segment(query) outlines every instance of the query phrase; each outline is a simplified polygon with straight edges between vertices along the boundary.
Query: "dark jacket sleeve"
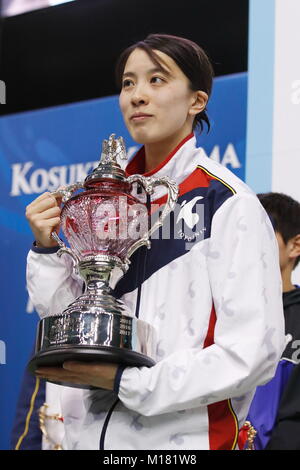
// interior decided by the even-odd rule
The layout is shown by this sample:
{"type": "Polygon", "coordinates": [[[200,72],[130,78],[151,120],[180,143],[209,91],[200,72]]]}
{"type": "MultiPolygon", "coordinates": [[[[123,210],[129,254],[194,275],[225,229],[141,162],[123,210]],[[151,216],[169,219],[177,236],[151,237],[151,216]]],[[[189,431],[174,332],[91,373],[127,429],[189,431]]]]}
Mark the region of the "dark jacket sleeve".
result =
{"type": "Polygon", "coordinates": [[[271,437],[268,444],[264,450],[300,450],[300,364],[297,364],[294,369],[285,388],[280,402],[275,424],[271,437]]]}
{"type": "Polygon", "coordinates": [[[13,425],[11,437],[11,448],[17,450],[40,450],[42,447],[42,434],[39,425],[38,409],[45,403],[45,380],[38,379],[26,370],[25,370],[20,390],[20,392],[17,404],[16,413],[13,425]]]}

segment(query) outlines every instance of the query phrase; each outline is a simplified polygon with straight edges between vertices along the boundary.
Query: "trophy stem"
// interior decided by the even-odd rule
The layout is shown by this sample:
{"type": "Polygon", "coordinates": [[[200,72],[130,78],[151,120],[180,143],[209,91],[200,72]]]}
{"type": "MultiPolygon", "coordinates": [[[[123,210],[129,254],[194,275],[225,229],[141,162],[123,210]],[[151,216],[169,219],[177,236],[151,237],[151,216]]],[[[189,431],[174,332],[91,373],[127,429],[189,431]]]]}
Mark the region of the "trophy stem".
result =
{"type": "Polygon", "coordinates": [[[98,279],[90,279],[87,284],[86,287],[85,292],[87,292],[91,294],[95,294],[99,292],[102,292],[111,293],[112,290],[106,282],[97,280],[98,279]]]}
{"type": "Polygon", "coordinates": [[[93,257],[89,257],[79,262],[77,266],[79,273],[85,284],[85,289],[83,293],[64,310],[63,314],[72,314],[75,312],[94,312],[103,313],[108,312],[112,314],[123,315],[129,312],[121,300],[116,299],[113,294],[113,290],[118,282],[127,270],[128,266],[118,258],[113,256],[105,255],[98,255],[93,257]]]}
{"type": "Polygon", "coordinates": [[[117,283],[124,275],[128,268],[128,264],[121,261],[118,257],[107,255],[99,255],[82,260],[78,264],[78,270],[87,287],[88,291],[101,289],[101,291],[106,288],[114,289],[117,283]]]}

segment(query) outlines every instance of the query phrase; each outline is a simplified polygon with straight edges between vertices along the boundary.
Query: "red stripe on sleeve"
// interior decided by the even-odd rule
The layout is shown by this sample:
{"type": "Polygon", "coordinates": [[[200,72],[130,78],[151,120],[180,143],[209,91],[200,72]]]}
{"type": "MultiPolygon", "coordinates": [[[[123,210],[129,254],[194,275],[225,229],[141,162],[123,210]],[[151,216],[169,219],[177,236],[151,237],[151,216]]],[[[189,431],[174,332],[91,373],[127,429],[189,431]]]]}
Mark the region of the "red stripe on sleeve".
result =
{"type": "MultiPolygon", "coordinates": [[[[238,426],[236,417],[233,411],[229,399],[223,401],[214,403],[208,405],[209,439],[210,450],[230,450],[234,449],[237,441],[238,431],[238,426]]],[[[206,348],[214,344],[214,332],[217,319],[214,304],[212,307],[208,329],[203,348],[206,348]]]]}

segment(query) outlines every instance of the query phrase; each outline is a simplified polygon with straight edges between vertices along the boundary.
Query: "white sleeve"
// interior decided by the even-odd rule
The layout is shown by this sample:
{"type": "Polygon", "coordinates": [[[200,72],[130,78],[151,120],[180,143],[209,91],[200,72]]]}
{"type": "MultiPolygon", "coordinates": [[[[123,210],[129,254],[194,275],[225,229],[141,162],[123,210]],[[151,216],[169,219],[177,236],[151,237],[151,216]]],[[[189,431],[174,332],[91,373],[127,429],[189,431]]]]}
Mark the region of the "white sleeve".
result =
{"type": "Polygon", "coordinates": [[[264,210],[255,196],[251,194],[233,195],[218,209],[213,218],[210,238],[207,244],[207,262],[213,300],[217,317],[214,334],[214,344],[204,349],[188,349],[175,352],[151,368],[126,368],[123,372],[119,386],[119,398],[126,407],[146,416],[155,415],[203,406],[230,398],[241,396],[274,377],[276,367],[285,345],[281,282],[278,255],[278,248],[272,227],[264,210]],[[174,372],[179,366],[181,371],[180,380],[174,372]]]}
{"type": "Polygon", "coordinates": [[[56,253],[48,254],[43,254],[30,250],[27,259],[27,287],[30,298],[36,310],[41,318],[52,315],[60,314],[81,292],[83,283],[79,279],[74,276],[73,261],[68,255],[62,255],[60,259],[56,253]]]}

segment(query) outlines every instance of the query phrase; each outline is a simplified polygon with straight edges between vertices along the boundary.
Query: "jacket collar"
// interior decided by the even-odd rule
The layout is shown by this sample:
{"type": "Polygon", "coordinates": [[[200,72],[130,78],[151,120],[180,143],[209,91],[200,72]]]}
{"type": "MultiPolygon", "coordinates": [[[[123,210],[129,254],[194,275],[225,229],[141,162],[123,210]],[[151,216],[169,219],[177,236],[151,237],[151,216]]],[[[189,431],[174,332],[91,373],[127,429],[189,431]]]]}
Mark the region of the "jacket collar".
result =
{"type": "MultiPolygon", "coordinates": [[[[144,146],[140,149],[126,167],[126,176],[134,174],[141,174],[146,177],[152,176],[158,178],[164,176],[168,176],[179,185],[183,181],[194,171],[199,161],[199,148],[196,147],[196,139],[193,133],[192,133],[182,140],[176,148],[166,157],[162,163],[150,172],[144,173],[145,163],[145,151],[144,146]]],[[[155,199],[166,192],[164,188],[155,195],[155,199]]]]}

